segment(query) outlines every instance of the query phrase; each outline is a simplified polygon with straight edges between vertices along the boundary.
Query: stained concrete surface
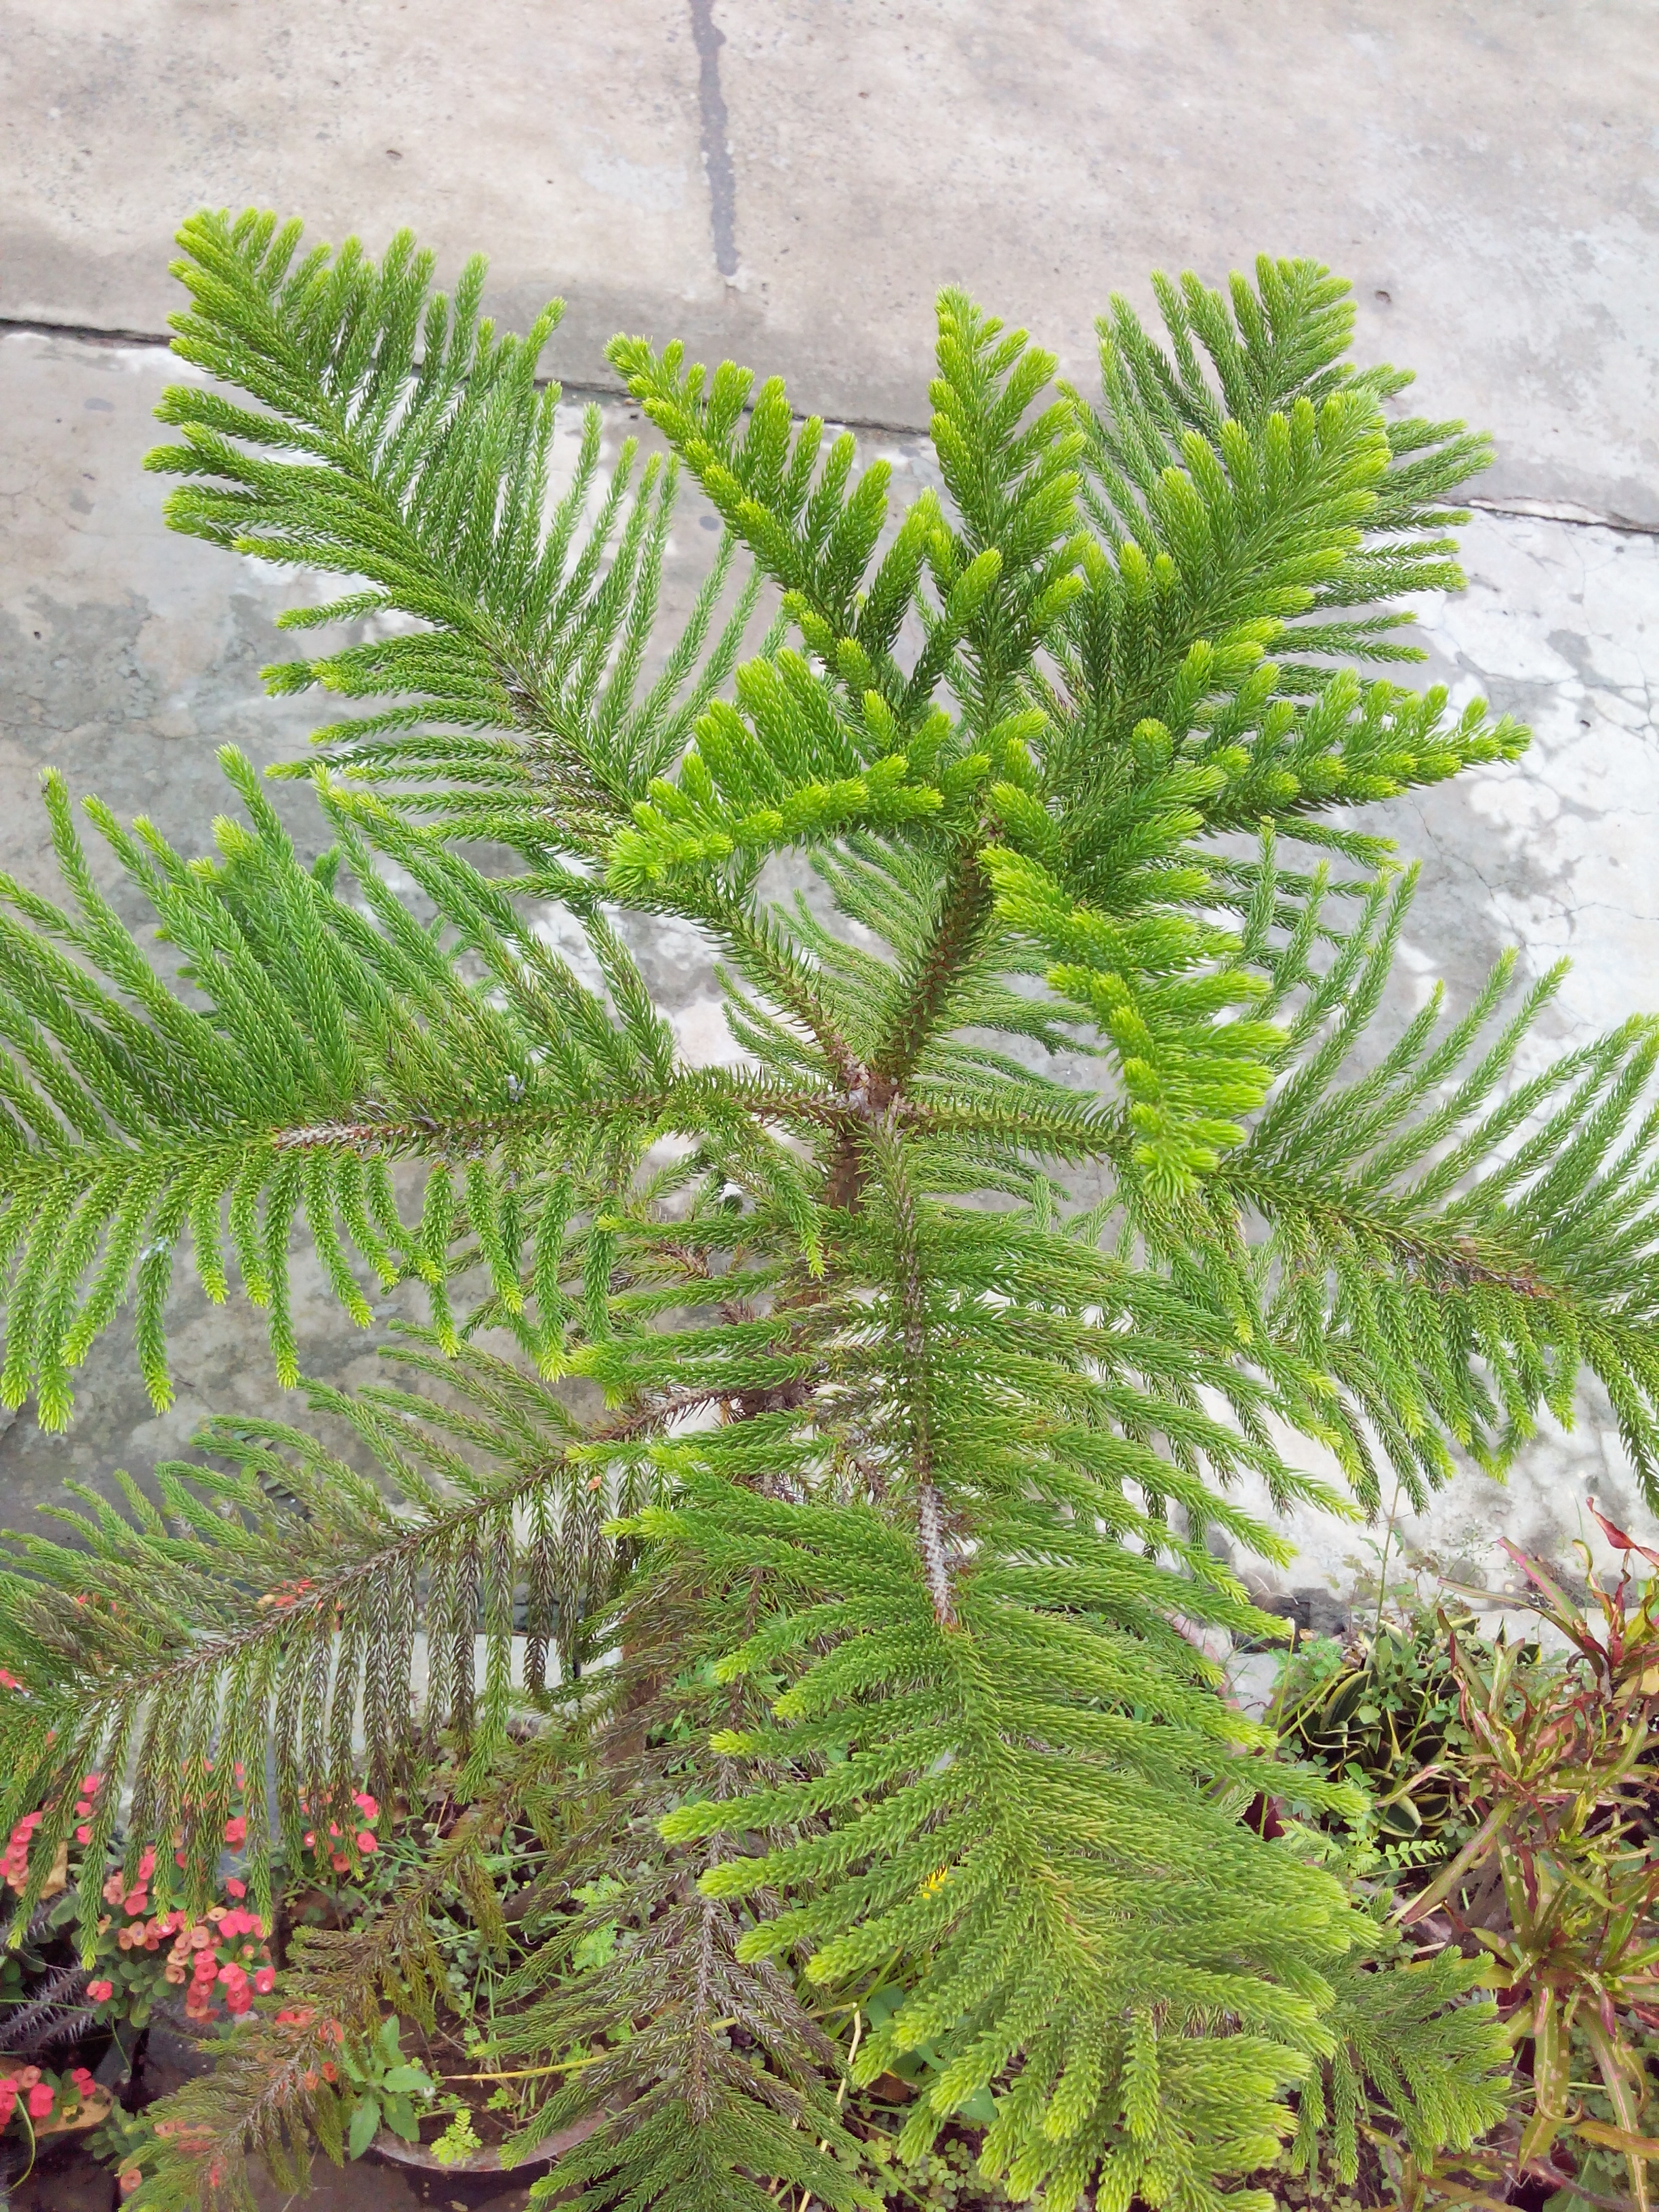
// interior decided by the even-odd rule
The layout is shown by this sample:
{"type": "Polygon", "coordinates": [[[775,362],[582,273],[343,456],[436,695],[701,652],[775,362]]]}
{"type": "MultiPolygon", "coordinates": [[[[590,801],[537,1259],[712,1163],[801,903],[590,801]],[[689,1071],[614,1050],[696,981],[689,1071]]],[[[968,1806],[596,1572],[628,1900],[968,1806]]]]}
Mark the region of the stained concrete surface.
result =
{"type": "MultiPolygon", "coordinates": [[[[307,702],[265,699],[256,671],[284,650],[271,620],[307,584],[167,533],[142,459],[168,361],[154,343],[178,296],[165,273],[170,231],[194,204],[260,200],[376,243],[408,218],[453,270],[472,246],[493,252],[496,302],[519,319],[556,289],[572,304],[547,362],[581,384],[604,381],[603,337],[638,327],[787,371],[797,404],[864,422],[905,496],[928,474],[921,441],[933,288],[959,281],[1036,327],[1085,374],[1091,319],[1115,285],[1143,300],[1148,267],[1194,265],[1213,279],[1261,247],[1316,253],[1357,280],[1359,355],[1412,363],[1420,405],[1493,428],[1498,458],[1464,543],[1470,590],[1419,607],[1431,677],[1532,722],[1532,751],[1372,819],[1426,864],[1397,982],[1403,1006],[1441,977],[1465,994],[1503,944],[1520,941],[1528,973],[1565,951],[1577,963],[1540,1045],[1570,1042],[1659,999],[1652,683],[1659,647],[1654,227],[1659,223],[1659,24],[1637,0],[1525,6],[1176,1],[1155,12],[1108,0],[1013,11],[936,0],[577,0],[556,11],[477,0],[465,21],[423,0],[301,0],[275,12],[240,0],[0,0],[10,196],[0,227],[0,866],[51,887],[35,779],[45,763],[198,850],[224,799],[213,749],[228,738],[265,762],[304,745],[307,702]]],[[[68,1435],[43,1437],[27,1409],[0,1432],[0,1499],[12,1521],[70,1474],[94,1480],[179,1449],[203,1413],[276,1403],[259,1317],[210,1305],[180,1279],[173,1319],[177,1404],[152,1414],[118,1330],[93,1352],[68,1435]]],[[[1469,1474],[1404,1541],[1486,1573],[1497,1530],[1558,1550],[1581,1520],[1583,1491],[1633,1513],[1631,1480],[1604,1410],[1591,1405],[1576,1432],[1532,1444],[1506,1491],[1469,1474]]],[[[688,930],[635,939],[690,1058],[726,1049],[706,950],[688,930]]],[[[362,1380],[376,1363],[301,1260],[295,1285],[304,1363],[330,1381],[362,1380]]],[[[1349,1583],[1367,1560],[1356,1533],[1308,1522],[1294,1581],[1349,1583]]],[[[666,597],[684,605],[715,543],[693,500],[677,525],[666,597]]],[[[284,796],[303,849],[318,836],[303,793],[284,796]]],[[[639,428],[609,402],[607,440],[639,428]]]]}
{"type": "Polygon", "coordinates": [[[604,381],[603,343],[619,326],[672,336],[780,371],[830,416],[925,424],[933,294],[955,282],[1041,331],[1073,372],[1089,367],[1092,319],[1117,286],[1145,301],[1149,268],[1192,265],[1213,282],[1261,252],[1313,254],[1355,279],[1365,350],[1418,366],[1440,406],[1491,427],[1502,447],[1492,490],[1659,521],[1654,447],[1659,296],[1651,281],[1659,204],[1659,25],[1647,0],[1054,0],[1015,8],[978,0],[474,0],[463,12],[415,0],[7,0],[0,10],[0,138],[9,185],[0,259],[0,314],[153,332],[169,309],[168,238],[193,205],[262,203],[378,245],[408,221],[453,270],[466,252],[490,252],[498,304],[521,319],[557,290],[570,309],[549,357],[567,378],[604,381]]]}

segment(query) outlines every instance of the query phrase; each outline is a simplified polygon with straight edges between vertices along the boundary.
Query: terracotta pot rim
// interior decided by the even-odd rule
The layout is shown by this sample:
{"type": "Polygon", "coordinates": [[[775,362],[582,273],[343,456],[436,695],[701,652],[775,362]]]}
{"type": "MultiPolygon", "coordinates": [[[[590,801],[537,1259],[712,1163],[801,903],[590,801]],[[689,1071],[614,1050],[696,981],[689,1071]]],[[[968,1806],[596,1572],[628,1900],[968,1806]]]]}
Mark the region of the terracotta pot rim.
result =
{"type": "Polygon", "coordinates": [[[377,2155],[391,2163],[435,2172],[459,2175],[532,2172],[551,2164],[560,2155],[590,2137],[611,2115],[602,2110],[585,2115],[569,2127],[548,2137],[530,2154],[504,2167],[498,2148],[492,2147],[462,2160],[440,2161],[427,2145],[409,2143],[382,2126],[370,2146],[377,2155]]]}

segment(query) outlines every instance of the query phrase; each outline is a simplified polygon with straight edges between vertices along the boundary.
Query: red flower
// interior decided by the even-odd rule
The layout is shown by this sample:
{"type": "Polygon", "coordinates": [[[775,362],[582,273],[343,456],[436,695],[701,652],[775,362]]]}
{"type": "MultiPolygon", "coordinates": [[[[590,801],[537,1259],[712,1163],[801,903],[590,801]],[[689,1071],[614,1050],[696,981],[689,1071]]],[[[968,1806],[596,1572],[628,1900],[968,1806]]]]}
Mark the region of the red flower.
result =
{"type": "Polygon", "coordinates": [[[356,1839],[358,1851],[365,1856],[372,1855],[378,1850],[378,1841],[373,1832],[366,1829],[358,1833],[356,1839]]]}
{"type": "Polygon", "coordinates": [[[238,1816],[226,1822],[224,1829],[224,1841],[232,1845],[240,1845],[245,1840],[246,1833],[246,1821],[245,1817],[238,1816]]]}
{"type": "Polygon", "coordinates": [[[107,1978],[89,1982],[87,1987],[87,1996],[95,2003],[101,2003],[108,2001],[113,1992],[113,1985],[107,1978]]]}
{"type": "Polygon", "coordinates": [[[245,1882],[235,1877],[229,1877],[225,1881],[224,1887],[228,1894],[237,1899],[244,1898],[246,1893],[246,1887],[245,1882]]]}
{"type": "Polygon", "coordinates": [[[7,1669],[0,1667],[0,1688],[8,1689],[21,1689],[22,1686],[20,1680],[10,1674],[7,1669]]]}
{"type": "Polygon", "coordinates": [[[83,1847],[89,1843],[93,1835],[91,1826],[84,1824],[77,1826],[75,1832],[76,1841],[83,1847]]]}
{"type": "Polygon", "coordinates": [[[103,1778],[100,1773],[94,1771],[88,1774],[84,1777],[81,1786],[82,1794],[89,1797],[93,1796],[101,1785],[103,1778]]]}
{"type": "Polygon", "coordinates": [[[252,1978],[254,1990],[262,1995],[268,1994],[274,1988],[276,1977],[274,1969],[267,1965],[258,1969],[252,1978]]]}
{"type": "Polygon", "coordinates": [[[52,2112],[56,2094],[51,2085],[42,2082],[29,2090],[27,2097],[27,2110],[33,2118],[43,2118],[52,2112]]]}
{"type": "Polygon", "coordinates": [[[379,1808],[377,1801],[367,1791],[355,1794],[354,1802],[368,1820],[372,1821],[378,1818],[379,1808]]]}

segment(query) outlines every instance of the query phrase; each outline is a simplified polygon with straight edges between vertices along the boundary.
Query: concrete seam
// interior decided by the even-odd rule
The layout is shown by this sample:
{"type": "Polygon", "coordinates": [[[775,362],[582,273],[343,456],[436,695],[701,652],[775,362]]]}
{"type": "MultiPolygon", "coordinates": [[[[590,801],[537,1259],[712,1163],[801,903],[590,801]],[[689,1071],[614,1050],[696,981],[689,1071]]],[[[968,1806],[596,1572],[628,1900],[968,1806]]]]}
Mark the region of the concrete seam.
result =
{"type": "Polygon", "coordinates": [[[35,319],[0,317],[0,336],[15,334],[64,337],[88,345],[166,347],[171,345],[171,337],[149,331],[102,327],[35,319]]]}
{"type": "Polygon", "coordinates": [[[1601,514],[1569,503],[1535,500],[1517,495],[1505,500],[1465,496],[1461,504],[1501,520],[1546,520],[1575,527],[1606,529],[1620,534],[1659,537],[1659,524],[1644,524],[1629,519],[1601,514]]]}
{"type": "MultiPolygon", "coordinates": [[[[0,316],[0,339],[9,335],[26,335],[66,339],[73,343],[109,347],[131,346],[165,350],[172,344],[170,335],[142,331],[115,329],[34,319],[0,316]]],[[[543,375],[534,380],[539,389],[557,383],[565,397],[613,402],[630,398],[626,387],[619,382],[576,380],[565,376],[543,375]]],[[[927,425],[836,414],[824,416],[829,428],[854,430],[895,437],[926,437],[927,425]]]]}
{"type": "MultiPolygon", "coordinates": [[[[1466,495],[1461,504],[1500,520],[1547,520],[1574,527],[1606,529],[1618,534],[1659,538],[1659,526],[1599,513],[1566,502],[1555,502],[1515,495],[1506,500],[1466,495]]],[[[93,346],[134,346],[165,349],[172,342],[168,334],[0,315],[0,335],[32,335],[61,338],[93,346]]],[[[927,425],[837,415],[831,426],[897,437],[922,437],[927,435],[927,425]]],[[[623,386],[615,383],[577,381],[564,378],[539,377],[538,386],[557,382],[564,394],[575,398],[614,401],[629,397],[623,386]]],[[[707,10],[709,0],[692,0],[693,9],[707,10]]]]}
{"type": "Polygon", "coordinates": [[[713,0],[689,0],[693,38],[699,63],[698,94],[702,158],[708,179],[715,266],[721,276],[729,280],[736,276],[738,265],[735,231],[736,195],[735,175],[729,140],[729,119],[720,76],[719,49],[726,41],[713,18],[713,0]]]}
{"type": "MultiPolygon", "coordinates": [[[[151,331],[105,328],[46,320],[0,316],[0,337],[11,335],[29,335],[60,338],[95,347],[136,347],[167,350],[172,344],[171,336],[151,331]]],[[[539,376],[534,380],[540,389],[556,382],[564,394],[577,398],[613,401],[628,399],[627,389],[618,381],[580,381],[556,376],[539,376]]]]}

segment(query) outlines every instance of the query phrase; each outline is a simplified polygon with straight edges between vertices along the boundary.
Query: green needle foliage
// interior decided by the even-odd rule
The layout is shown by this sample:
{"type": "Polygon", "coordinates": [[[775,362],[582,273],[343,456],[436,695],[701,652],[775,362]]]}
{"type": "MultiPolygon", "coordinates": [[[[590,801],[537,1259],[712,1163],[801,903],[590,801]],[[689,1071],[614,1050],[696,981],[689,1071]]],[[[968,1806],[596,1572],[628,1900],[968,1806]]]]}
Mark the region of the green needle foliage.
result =
{"type": "Polygon", "coordinates": [[[88,852],[58,782],[46,794],[65,902],[0,881],[0,1194],[10,1268],[1,1394],[62,1425],[75,1367],[128,1298],[151,1396],[167,1402],[166,1301],[181,1249],[210,1293],[264,1305],[280,1380],[301,1380],[287,1283],[299,1220],[347,1317],[374,1328],[376,1288],[422,1284],[431,1311],[386,1388],[308,1396],[319,1428],[224,1419],[118,1511],[86,1492],[65,1543],[16,1538],[0,1606],[0,1820],[43,1804],[38,1887],[88,1771],[103,1773],[90,1865],[123,1808],[131,1860],[161,1838],[155,1902],[204,1903],[234,1762],[275,1782],[249,1810],[249,1887],[268,1910],[272,1845],[370,1780],[386,1797],[439,1759],[471,1808],[376,1921],[299,1946],[277,1997],[177,2106],[185,2127],[140,2203],[244,2203],[243,2154],[340,2147],[319,2024],[425,2002],[421,1913],[512,1814],[548,1840],[550,1905],[599,1884],[608,1964],[565,1974],[587,1922],[568,1912],[518,1972],[498,2044],[549,2082],[524,2144],[587,2122],[544,2185],[595,2211],[746,2212],[878,2201],[838,2093],[927,2050],[902,2154],[990,2097],[985,2169],[1056,2211],[1261,2205],[1240,2182],[1287,2138],[1352,2167],[1357,2114],[1382,2114],[1416,2154],[1489,2125],[1501,2039],[1455,1965],[1413,1969],[1308,1842],[1251,1824],[1270,1739],[1223,1698],[1206,1638],[1270,1633],[1212,1543],[1282,1560],[1273,1507],[1374,1508],[1386,1475],[1422,1497],[1464,1452],[1494,1470],[1593,1373],[1659,1501],[1652,1023],[1637,1022],[1535,1073],[1522,1050],[1556,978],[1517,994],[1506,962],[1469,1008],[1393,1015],[1386,985],[1412,889],[1362,807],[1522,750],[1524,731],[1380,673],[1415,656],[1392,601],[1460,582],[1449,530],[1482,441],[1395,408],[1404,374],[1351,367],[1346,289],[1311,263],[1265,261],[1224,295],[1160,280],[1161,337],[1117,302],[1102,322],[1099,396],[1054,386],[1053,358],[953,292],[939,301],[932,489],[895,514],[886,471],[745,372],[619,337],[611,358],[672,458],[605,461],[590,410],[568,483],[554,480],[556,391],[535,381],[553,307],[520,339],[478,319],[479,264],[444,299],[414,243],[301,253],[298,227],[252,213],[185,226],[176,349],[205,376],[167,395],[170,521],[235,550],[340,576],[342,594],[285,625],[363,624],[360,641],[267,671],[269,688],[352,702],[303,764],[332,842],[307,867],[246,761],[225,758],[234,807],[197,858],[91,804],[88,852]],[[726,984],[731,1062],[688,1069],[626,946],[656,916],[701,933],[726,984]],[[724,524],[719,558],[681,629],[661,635],[660,580],[679,474],[724,524]],[[592,953],[579,974],[535,925],[551,902],[592,953]],[[110,872],[154,915],[159,956],[118,919],[110,872]]]}

